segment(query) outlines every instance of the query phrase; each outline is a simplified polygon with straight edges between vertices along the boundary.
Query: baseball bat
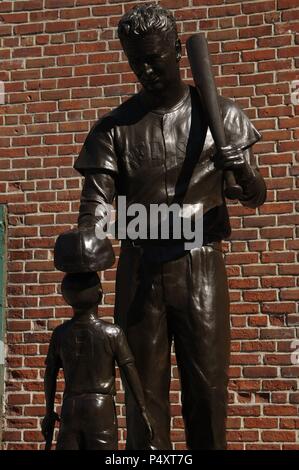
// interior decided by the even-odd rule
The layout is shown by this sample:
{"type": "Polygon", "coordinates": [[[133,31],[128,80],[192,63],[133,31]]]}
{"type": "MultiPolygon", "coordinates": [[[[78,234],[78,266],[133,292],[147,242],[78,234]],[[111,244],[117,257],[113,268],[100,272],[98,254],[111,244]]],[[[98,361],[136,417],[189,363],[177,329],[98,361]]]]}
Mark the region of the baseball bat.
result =
{"type": "MultiPolygon", "coordinates": [[[[213,74],[211,62],[206,39],[204,33],[198,33],[191,36],[186,43],[187,52],[195,85],[198,92],[208,119],[208,124],[217,150],[227,145],[223,121],[219,104],[217,91],[213,74]]],[[[242,195],[242,188],[236,182],[233,171],[227,170],[224,172],[225,184],[225,197],[232,199],[239,199],[242,195]]]]}

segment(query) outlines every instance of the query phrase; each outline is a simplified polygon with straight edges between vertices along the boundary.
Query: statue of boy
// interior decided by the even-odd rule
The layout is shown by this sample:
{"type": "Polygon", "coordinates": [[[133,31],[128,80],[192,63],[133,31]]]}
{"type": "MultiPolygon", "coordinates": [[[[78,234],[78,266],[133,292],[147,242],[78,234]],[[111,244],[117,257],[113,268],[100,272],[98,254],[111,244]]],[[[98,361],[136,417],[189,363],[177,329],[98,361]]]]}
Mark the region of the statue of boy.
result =
{"type": "Polygon", "coordinates": [[[46,408],[46,414],[42,424],[42,432],[47,441],[52,432],[55,422],[59,417],[54,411],[54,405],[57,376],[60,368],[64,369],[65,387],[56,450],[116,450],[118,446],[118,432],[114,401],[115,389],[115,360],[121,370],[135,398],[140,414],[148,431],[148,446],[152,438],[152,429],[146,413],[143,390],[134,363],[134,359],[128,345],[124,334],[120,327],[106,322],[100,319],[97,314],[98,305],[102,297],[101,285],[97,273],[83,273],[79,274],[67,274],[64,278],[62,284],[62,293],[65,301],[73,307],[74,317],[54,329],[50,342],[46,363],[45,382],[46,408]]]}

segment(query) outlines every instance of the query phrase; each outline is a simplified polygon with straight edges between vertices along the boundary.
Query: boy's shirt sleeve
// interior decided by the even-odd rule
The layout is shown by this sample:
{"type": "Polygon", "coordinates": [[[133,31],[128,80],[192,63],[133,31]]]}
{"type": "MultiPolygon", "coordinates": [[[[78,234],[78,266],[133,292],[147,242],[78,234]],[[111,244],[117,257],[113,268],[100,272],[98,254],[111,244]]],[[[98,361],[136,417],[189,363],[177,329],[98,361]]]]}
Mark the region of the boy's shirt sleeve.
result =
{"type": "Polygon", "coordinates": [[[115,339],[115,352],[116,360],[119,366],[122,366],[129,363],[133,363],[134,362],[134,358],[132,353],[127,342],[127,340],[123,331],[119,328],[118,333],[115,339]]]}

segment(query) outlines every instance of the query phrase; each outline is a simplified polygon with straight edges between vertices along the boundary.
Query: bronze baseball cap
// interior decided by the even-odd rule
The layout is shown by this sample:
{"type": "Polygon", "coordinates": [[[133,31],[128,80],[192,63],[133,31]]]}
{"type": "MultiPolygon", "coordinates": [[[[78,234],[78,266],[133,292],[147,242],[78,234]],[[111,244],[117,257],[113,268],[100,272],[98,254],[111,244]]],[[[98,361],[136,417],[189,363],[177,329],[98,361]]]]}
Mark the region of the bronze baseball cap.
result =
{"type": "Polygon", "coordinates": [[[66,273],[77,273],[101,271],[109,268],[115,263],[115,258],[112,246],[109,239],[100,239],[96,237],[95,228],[93,225],[92,227],[83,227],[70,230],[59,235],[56,241],[54,249],[54,262],[55,268],[66,273]]]}

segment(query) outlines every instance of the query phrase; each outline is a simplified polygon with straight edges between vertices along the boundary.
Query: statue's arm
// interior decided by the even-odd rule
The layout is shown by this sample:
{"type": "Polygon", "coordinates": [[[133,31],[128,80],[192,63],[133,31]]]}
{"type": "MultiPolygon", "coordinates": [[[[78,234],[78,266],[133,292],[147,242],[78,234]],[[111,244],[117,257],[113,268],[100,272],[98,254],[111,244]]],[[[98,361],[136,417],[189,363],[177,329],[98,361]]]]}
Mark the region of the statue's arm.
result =
{"type": "Polygon", "coordinates": [[[56,241],[54,252],[54,264],[57,269],[67,273],[82,272],[93,272],[108,269],[114,264],[115,258],[111,243],[107,235],[105,227],[107,209],[112,202],[116,191],[116,179],[118,175],[118,159],[115,149],[114,123],[109,116],[98,121],[89,133],[75,162],[74,167],[84,178],[83,189],[81,195],[78,227],[61,234],[56,241]]]}
{"type": "Polygon", "coordinates": [[[241,186],[243,190],[243,196],[239,199],[242,205],[252,208],[258,207],[264,203],[266,199],[266,186],[264,180],[257,167],[255,155],[253,154],[254,144],[260,140],[262,136],[253,125],[243,110],[233,101],[227,98],[220,97],[220,101],[224,118],[225,131],[228,145],[217,151],[217,155],[213,157],[216,168],[233,171],[237,184],[241,186]]]}
{"type": "Polygon", "coordinates": [[[109,268],[115,263],[115,258],[111,242],[107,236],[106,224],[109,211],[115,195],[115,175],[111,172],[107,170],[88,170],[84,172],[84,182],[81,196],[78,223],[78,227],[62,234],[58,238],[55,245],[54,256],[55,267],[60,270],[66,272],[84,272],[101,271],[109,268]]]}
{"type": "Polygon", "coordinates": [[[109,206],[111,206],[116,192],[116,183],[115,179],[116,177],[114,173],[107,170],[103,171],[86,171],[81,195],[78,222],[79,228],[85,227],[94,226],[100,221],[104,219],[109,210],[109,206]]]}

